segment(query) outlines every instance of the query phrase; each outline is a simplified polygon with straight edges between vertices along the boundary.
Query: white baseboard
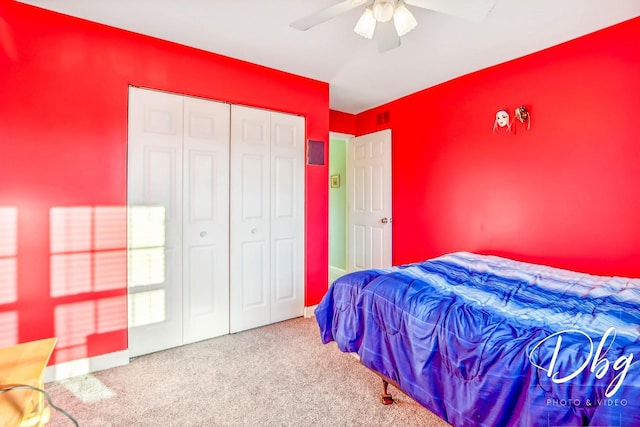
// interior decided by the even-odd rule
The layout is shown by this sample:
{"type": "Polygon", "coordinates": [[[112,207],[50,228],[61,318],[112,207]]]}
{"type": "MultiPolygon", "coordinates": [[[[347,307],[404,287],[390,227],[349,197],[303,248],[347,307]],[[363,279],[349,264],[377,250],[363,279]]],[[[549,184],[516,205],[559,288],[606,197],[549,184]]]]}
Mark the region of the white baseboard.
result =
{"type": "Polygon", "coordinates": [[[304,317],[306,318],[310,318],[314,317],[314,310],[316,309],[317,305],[312,306],[306,307],[304,309],[304,317]]]}
{"type": "Polygon", "coordinates": [[[44,378],[44,382],[57,381],[62,380],[90,373],[128,364],[130,359],[128,350],[121,351],[75,361],[61,363],[47,367],[45,371],[44,378]]]}
{"type": "Polygon", "coordinates": [[[347,273],[347,271],[343,269],[337,267],[331,266],[329,266],[329,283],[331,283],[336,279],[341,276],[347,273]]]}

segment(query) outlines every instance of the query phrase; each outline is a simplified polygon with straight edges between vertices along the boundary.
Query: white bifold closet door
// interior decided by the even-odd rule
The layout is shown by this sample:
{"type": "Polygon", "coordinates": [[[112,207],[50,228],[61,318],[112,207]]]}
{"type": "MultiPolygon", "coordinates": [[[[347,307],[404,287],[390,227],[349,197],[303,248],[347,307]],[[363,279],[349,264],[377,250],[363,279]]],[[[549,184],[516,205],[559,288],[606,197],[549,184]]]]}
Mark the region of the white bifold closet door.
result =
{"type": "Polygon", "coordinates": [[[128,187],[128,248],[129,354],[136,356],[300,316],[304,307],[304,140],[305,125],[303,117],[156,91],[131,87],[129,96],[128,187]]]}
{"type": "Polygon", "coordinates": [[[131,357],[229,333],[229,125],[230,105],[222,103],[132,87],[129,94],[128,189],[128,253],[129,349],[131,357]]]}
{"type": "Polygon", "coordinates": [[[231,210],[230,313],[230,331],[235,332],[303,315],[304,301],[304,140],[304,117],[233,105],[231,116],[231,181],[230,206],[231,210]]]}

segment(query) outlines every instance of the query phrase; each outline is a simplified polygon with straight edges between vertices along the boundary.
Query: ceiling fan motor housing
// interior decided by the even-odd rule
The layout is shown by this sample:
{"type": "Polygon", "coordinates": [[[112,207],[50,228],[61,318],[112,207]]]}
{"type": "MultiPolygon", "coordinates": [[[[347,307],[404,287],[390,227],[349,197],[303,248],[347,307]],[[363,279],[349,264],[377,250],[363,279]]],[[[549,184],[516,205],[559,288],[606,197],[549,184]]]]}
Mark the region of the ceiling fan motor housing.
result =
{"type": "Polygon", "coordinates": [[[388,22],[393,17],[394,13],[395,6],[396,0],[375,0],[373,7],[373,12],[374,16],[378,22],[388,22]]]}

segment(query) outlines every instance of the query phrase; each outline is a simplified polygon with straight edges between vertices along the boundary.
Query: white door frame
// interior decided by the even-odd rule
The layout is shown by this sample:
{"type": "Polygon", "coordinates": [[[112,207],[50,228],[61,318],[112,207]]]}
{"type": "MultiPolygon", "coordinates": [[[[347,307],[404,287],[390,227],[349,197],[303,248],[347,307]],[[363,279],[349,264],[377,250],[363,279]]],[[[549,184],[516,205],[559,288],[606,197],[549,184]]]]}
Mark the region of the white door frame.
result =
{"type": "MultiPolygon", "coordinates": [[[[331,140],[340,140],[345,141],[346,148],[348,149],[349,141],[355,137],[355,135],[335,132],[330,132],[329,137],[329,149],[331,146],[331,140]]],[[[346,259],[344,269],[335,267],[331,265],[328,266],[329,270],[329,285],[338,277],[346,273],[347,271],[346,259]]],[[[349,246],[348,243],[348,232],[342,238],[342,242],[344,246],[344,252],[347,259],[349,255],[348,250],[349,246]]],[[[345,186],[347,183],[347,177],[345,173],[341,178],[341,185],[345,186]]],[[[345,162],[348,157],[348,151],[345,151],[345,162]]],[[[348,209],[346,209],[345,218],[348,216],[348,209]]],[[[331,154],[329,154],[328,158],[330,163],[331,154]]],[[[330,179],[327,184],[330,187],[330,179]]],[[[329,165],[330,171],[331,169],[331,165],[329,165]]],[[[330,214],[331,210],[329,210],[330,214]]]]}

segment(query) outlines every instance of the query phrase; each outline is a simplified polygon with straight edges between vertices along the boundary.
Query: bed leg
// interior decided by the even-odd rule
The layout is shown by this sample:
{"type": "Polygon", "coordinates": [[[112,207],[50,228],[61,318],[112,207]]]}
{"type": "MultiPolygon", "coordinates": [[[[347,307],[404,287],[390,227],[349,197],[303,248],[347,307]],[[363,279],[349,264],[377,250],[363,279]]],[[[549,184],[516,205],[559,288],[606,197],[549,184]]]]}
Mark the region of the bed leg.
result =
{"type": "Polygon", "coordinates": [[[387,405],[391,404],[393,403],[393,399],[392,395],[388,393],[388,385],[389,385],[388,381],[384,380],[382,380],[383,384],[383,392],[381,395],[381,400],[382,404],[387,405]]]}

